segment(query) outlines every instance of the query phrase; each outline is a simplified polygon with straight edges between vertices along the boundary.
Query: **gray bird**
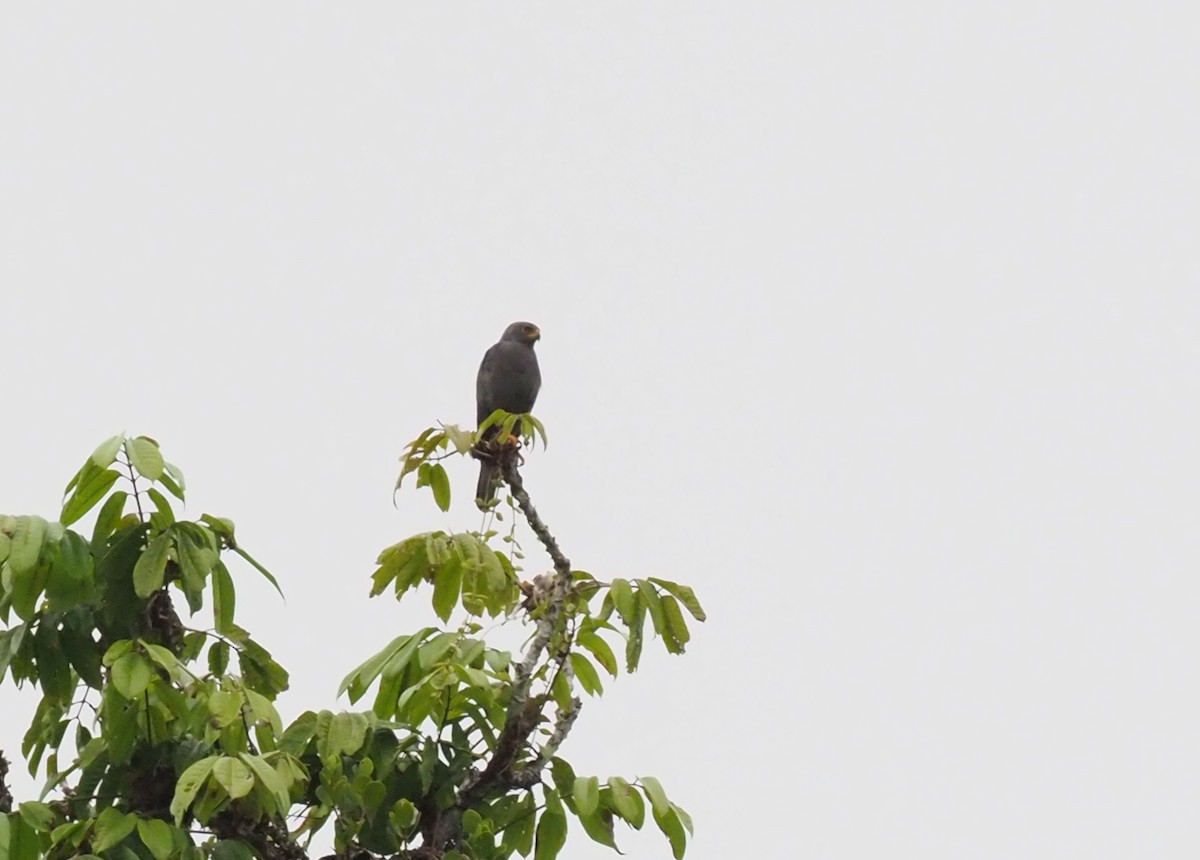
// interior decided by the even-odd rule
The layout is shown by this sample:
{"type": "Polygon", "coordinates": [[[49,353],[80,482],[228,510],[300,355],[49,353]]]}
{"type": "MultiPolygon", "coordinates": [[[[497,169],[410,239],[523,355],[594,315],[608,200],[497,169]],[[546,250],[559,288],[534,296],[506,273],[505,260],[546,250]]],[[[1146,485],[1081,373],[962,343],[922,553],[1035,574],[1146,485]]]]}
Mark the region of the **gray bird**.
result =
{"type": "MultiPolygon", "coordinates": [[[[498,342],[486,351],[478,372],[476,388],[477,410],[477,425],[483,423],[497,408],[512,413],[524,413],[532,411],[541,383],[541,379],[537,358],[533,348],[540,335],[540,330],[532,323],[522,321],[509,324],[498,342]]],[[[499,478],[499,465],[494,458],[485,455],[481,460],[476,499],[479,508],[486,510],[494,498],[499,478]]],[[[494,441],[501,428],[495,426],[488,428],[480,442],[480,447],[486,450],[494,441]]],[[[520,421],[514,428],[514,434],[520,435],[520,421]]]]}

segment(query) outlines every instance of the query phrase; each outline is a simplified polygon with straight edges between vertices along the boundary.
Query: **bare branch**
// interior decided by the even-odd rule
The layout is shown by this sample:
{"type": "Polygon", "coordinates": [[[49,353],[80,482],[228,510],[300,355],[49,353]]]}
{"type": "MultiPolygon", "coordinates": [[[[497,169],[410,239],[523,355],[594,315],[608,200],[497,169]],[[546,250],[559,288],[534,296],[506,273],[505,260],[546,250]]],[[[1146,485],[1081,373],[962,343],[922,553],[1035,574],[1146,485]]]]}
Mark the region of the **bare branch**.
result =
{"type": "Polygon", "coordinates": [[[528,523],[551,557],[556,573],[570,585],[571,565],[569,560],[561,551],[556,540],[540,517],[523,485],[523,481],[518,470],[518,454],[516,449],[507,447],[501,450],[500,458],[501,472],[528,523]]]}

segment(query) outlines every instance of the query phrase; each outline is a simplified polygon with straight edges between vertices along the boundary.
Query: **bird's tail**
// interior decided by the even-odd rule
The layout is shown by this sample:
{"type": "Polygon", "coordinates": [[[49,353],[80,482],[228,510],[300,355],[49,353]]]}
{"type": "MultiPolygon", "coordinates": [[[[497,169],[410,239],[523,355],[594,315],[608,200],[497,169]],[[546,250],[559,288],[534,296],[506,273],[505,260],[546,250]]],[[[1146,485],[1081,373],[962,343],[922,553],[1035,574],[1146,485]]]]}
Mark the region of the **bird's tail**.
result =
{"type": "Polygon", "coordinates": [[[480,459],[480,472],[477,486],[476,503],[481,510],[487,510],[495,497],[496,488],[499,482],[499,465],[493,459],[480,459]]]}

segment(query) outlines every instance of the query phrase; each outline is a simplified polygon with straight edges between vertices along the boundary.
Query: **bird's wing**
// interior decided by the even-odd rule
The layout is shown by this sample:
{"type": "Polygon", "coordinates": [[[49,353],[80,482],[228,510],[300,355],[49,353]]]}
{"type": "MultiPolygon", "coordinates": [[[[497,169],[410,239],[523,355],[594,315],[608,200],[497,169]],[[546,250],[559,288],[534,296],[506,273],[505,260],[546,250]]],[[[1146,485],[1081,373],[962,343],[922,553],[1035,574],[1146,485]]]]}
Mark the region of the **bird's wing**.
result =
{"type": "Polygon", "coordinates": [[[481,363],[477,376],[476,394],[477,404],[477,424],[481,423],[500,406],[495,405],[496,399],[496,381],[498,358],[500,344],[495,344],[487,350],[481,363]]]}

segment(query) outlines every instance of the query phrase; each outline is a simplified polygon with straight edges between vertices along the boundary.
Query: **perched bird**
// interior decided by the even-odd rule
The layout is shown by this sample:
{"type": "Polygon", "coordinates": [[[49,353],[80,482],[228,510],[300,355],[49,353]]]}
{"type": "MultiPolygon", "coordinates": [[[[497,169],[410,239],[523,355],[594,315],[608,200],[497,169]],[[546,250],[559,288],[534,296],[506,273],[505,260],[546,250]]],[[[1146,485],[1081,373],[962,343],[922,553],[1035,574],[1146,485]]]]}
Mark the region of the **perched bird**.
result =
{"type": "MultiPolygon", "coordinates": [[[[524,413],[532,411],[541,383],[540,371],[533,346],[540,337],[540,330],[532,323],[521,321],[509,324],[498,342],[486,351],[478,371],[476,389],[477,411],[477,425],[482,423],[498,408],[511,413],[524,413]]],[[[500,470],[498,462],[487,450],[495,440],[501,428],[495,426],[488,428],[479,444],[484,451],[481,461],[476,497],[477,506],[486,510],[494,498],[500,470]]],[[[514,428],[514,433],[520,434],[520,422],[514,428]]]]}

